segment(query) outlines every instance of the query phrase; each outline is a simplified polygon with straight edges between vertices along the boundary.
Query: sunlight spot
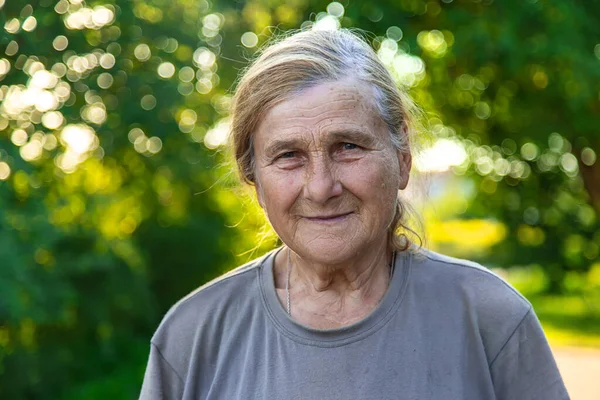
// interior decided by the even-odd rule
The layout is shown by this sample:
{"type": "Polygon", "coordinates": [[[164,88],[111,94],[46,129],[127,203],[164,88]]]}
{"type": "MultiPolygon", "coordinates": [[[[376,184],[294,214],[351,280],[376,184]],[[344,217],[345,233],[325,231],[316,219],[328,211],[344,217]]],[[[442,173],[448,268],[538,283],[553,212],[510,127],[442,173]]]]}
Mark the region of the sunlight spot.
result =
{"type": "Polygon", "coordinates": [[[65,14],[68,10],[70,5],[68,1],[66,0],[60,0],[53,9],[59,14],[65,14]]]}
{"type": "Polygon", "coordinates": [[[450,139],[440,139],[435,142],[433,146],[421,152],[415,159],[415,165],[418,170],[424,172],[440,172],[447,171],[450,167],[462,164],[467,159],[467,154],[464,147],[459,141],[450,139]]]}
{"type": "Polygon", "coordinates": [[[18,19],[17,18],[13,18],[5,23],[4,28],[8,33],[15,34],[20,30],[20,23],[18,19]]]}
{"type": "Polygon", "coordinates": [[[138,138],[138,137],[145,136],[144,132],[139,128],[134,128],[130,130],[128,134],[128,138],[131,143],[135,143],[138,138]]]}
{"type": "Polygon", "coordinates": [[[422,48],[427,52],[433,57],[438,58],[442,57],[445,55],[448,48],[448,44],[445,39],[444,35],[441,31],[437,30],[433,30],[431,31],[421,31],[417,36],[417,42],[421,48],[422,48]]]}
{"type": "Polygon", "coordinates": [[[114,12],[110,9],[106,7],[100,6],[96,6],[93,10],[92,20],[96,27],[99,28],[105,25],[112,23],[114,19],[114,12]]]}
{"type": "Polygon", "coordinates": [[[43,150],[42,143],[37,140],[33,140],[23,146],[18,150],[23,160],[28,161],[33,161],[41,157],[43,150]]]}
{"type": "Polygon", "coordinates": [[[42,117],[42,123],[46,128],[51,129],[53,130],[58,128],[63,124],[64,120],[64,118],[61,112],[57,111],[46,112],[42,117]]]}
{"type": "Polygon", "coordinates": [[[8,179],[11,173],[11,170],[9,165],[5,162],[0,162],[0,180],[4,180],[8,179]]]}
{"type": "Polygon", "coordinates": [[[251,32],[245,32],[241,37],[241,42],[244,46],[248,48],[252,48],[256,46],[258,43],[258,37],[255,33],[251,32]]]}
{"type": "Polygon", "coordinates": [[[188,66],[184,66],[186,67],[181,68],[178,74],[179,79],[183,82],[190,82],[194,79],[195,75],[194,69],[188,66]]]}
{"type": "Polygon", "coordinates": [[[560,166],[563,171],[569,176],[575,176],[578,171],[578,162],[576,157],[571,153],[564,153],[560,158],[560,166]]]}
{"type": "Polygon", "coordinates": [[[54,49],[58,51],[62,51],[66,49],[68,45],[68,40],[65,36],[61,35],[60,35],[56,37],[55,38],[52,43],[54,49]]]}
{"type": "Polygon", "coordinates": [[[175,67],[172,63],[168,62],[163,62],[158,66],[157,71],[158,75],[162,78],[163,78],[167,79],[172,77],[175,73],[175,67]]]}
{"type": "Polygon", "coordinates": [[[155,154],[159,152],[162,148],[162,142],[160,138],[156,137],[152,137],[147,141],[146,146],[149,153],[155,154]]]}
{"type": "Polygon", "coordinates": [[[147,143],[148,139],[145,135],[141,135],[136,138],[133,144],[134,144],[134,149],[139,153],[144,153],[147,149],[147,143]]]}
{"type": "Polygon", "coordinates": [[[343,17],[345,11],[344,7],[341,3],[337,2],[331,2],[327,7],[327,13],[337,18],[339,18],[343,17]]]}
{"type": "Polygon", "coordinates": [[[28,89],[26,92],[26,96],[32,96],[35,100],[35,106],[38,111],[43,112],[54,110],[58,107],[58,100],[55,95],[51,92],[46,90],[40,90],[28,89]]]}
{"type": "Polygon", "coordinates": [[[149,94],[142,97],[140,104],[143,109],[148,111],[153,109],[156,107],[157,101],[155,97],[154,96],[149,94]]]}
{"type": "Polygon", "coordinates": [[[203,94],[208,94],[212,89],[212,81],[206,78],[202,78],[196,82],[196,83],[195,87],[198,93],[203,94]]]}
{"type": "Polygon", "coordinates": [[[113,54],[108,53],[101,55],[99,62],[102,68],[107,69],[108,69],[112,68],[115,64],[116,60],[113,54]]]}
{"type": "Polygon", "coordinates": [[[95,132],[90,126],[83,124],[71,124],[62,129],[61,136],[61,141],[65,144],[67,148],[75,153],[80,155],[92,150],[93,150],[96,139],[95,132]]]}
{"type": "Polygon", "coordinates": [[[197,119],[197,114],[194,110],[190,109],[183,110],[180,116],[180,122],[186,125],[192,125],[196,123],[197,119]]]}
{"type": "Polygon", "coordinates": [[[108,89],[112,85],[114,80],[112,75],[110,73],[106,72],[101,74],[100,74],[97,79],[97,83],[100,88],[104,89],[108,89]]]}
{"type": "Polygon", "coordinates": [[[149,60],[151,56],[151,51],[148,45],[146,44],[139,44],[134,50],[134,54],[135,56],[138,60],[143,62],[149,60]]]}
{"type": "Polygon", "coordinates": [[[193,60],[195,65],[206,68],[210,68],[216,61],[216,57],[214,53],[206,48],[202,47],[195,50],[193,54],[193,60]]]}
{"type": "Polygon", "coordinates": [[[21,129],[18,129],[14,130],[11,136],[11,141],[14,145],[18,146],[22,146],[27,143],[28,137],[28,135],[25,130],[21,129]]]}
{"type": "Polygon", "coordinates": [[[35,17],[31,16],[30,16],[26,18],[22,25],[22,29],[27,32],[30,32],[34,30],[37,26],[37,21],[35,17]]]}
{"type": "Polygon", "coordinates": [[[403,36],[403,32],[400,27],[394,26],[390,26],[386,31],[386,36],[390,39],[397,41],[401,40],[403,36]]]}
{"type": "Polygon", "coordinates": [[[231,121],[227,118],[219,120],[214,127],[208,130],[204,138],[204,143],[206,147],[210,149],[214,149],[225,144],[229,136],[231,128],[231,121]]]}
{"type": "Polygon", "coordinates": [[[105,122],[107,117],[106,110],[104,104],[99,102],[97,102],[87,106],[83,107],[81,111],[81,115],[84,120],[91,123],[99,125],[105,122]]]}
{"type": "Polygon", "coordinates": [[[487,119],[490,117],[491,113],[491,109],[489,105],[485,102],[484,101],[480,101],[475,104],[475,108],[474,111],[476,116],[481,119],[487,119]]]}
{"type": "Polygon", "coordinates": [[[68,14],[64,21],[65,26],[69,29],[81,30],[86,29],[99,29],[113,22],[115,17],[114,12],[112,9],[102,6],[97,6],[92,9],[87,7],[83,7],[74,12],[68,14]]]}
{"type": "Polygon", "coordinates": [[[36,71],[32,76],[31,80],[30,80],[29,84],[30,88],[31,86],[43,89],[49,89],[54,87],[58,82],[58,78],[53,74],[45,69],[41,69],[36,71]]]}
{"type": "Polygon", "coordinates": [[[7,75],[11,68],[11,64],[10,63],[7,59],[3,58],[1,59],[0,60],[0,79],[6,75],[7,75]]]}
{"type": "Polygon", "coordinates": [[[58,142],[55,135],[51,134],[46,134],[44,139],[43,144],[44,149],[50,151],[55,149],[58,143],[58,142]]]}
{"type": "Polygon", "coordinates": [[[19,46],[17,42],[13,40],[14,41],[9,42],[5,49],[5,53],[7,56],[11,56],[15,55],[18,51],[19,50],[19,46]]]}
{"type": "Polygon", "coordinates": [[[524,159],[530,161],[534,160],[538,157],[539,153],[539,148],[533,143],[529,142],[524,144],[521,148],[521,154],[524,159]]]}
{"type": "Polygon", "coordinates": [[[332,15],[327,14],[319,19],[313,24],[312,29],[316,31],[332,31],[337,30],[341,27],[339,19],[332,15]]]}
{"type": "Polygon", "coordinates": [[[581,159],[583,163],[587,166],[591,166],[596,162],[597,158],[597,156],[593,149],[587,147],[582,150],[581,155],[581,159]]]}
{"type": "MultiPolygon", "coordinates": [[[[416,86],[425,76],[425,64],[419,57],[399,52],[401,53],[395,55],[392,60],[386,63],[391,68],[392,75],[397,82],[405,86],[412,87],[416,86]]],[[[384,63],[386,62],[382,59],[384,63]]]]}

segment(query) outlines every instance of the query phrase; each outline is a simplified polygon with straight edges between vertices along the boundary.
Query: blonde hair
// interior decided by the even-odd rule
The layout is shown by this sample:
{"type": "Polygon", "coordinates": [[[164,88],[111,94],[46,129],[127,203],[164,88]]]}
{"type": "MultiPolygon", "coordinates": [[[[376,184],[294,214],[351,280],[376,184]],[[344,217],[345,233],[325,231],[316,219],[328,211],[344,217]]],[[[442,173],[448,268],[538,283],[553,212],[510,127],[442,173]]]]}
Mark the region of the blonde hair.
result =
{"type": "MultiPolygon", "coordinates": [[[[415,104],[406,92],[398,89],[389,73],[369,44],[349,30],[342,29],[334,31],[302,31],[267,45],[241,76],[233,99],[231,144],[241,179],[251,185],[255,184],[255,168],[253,148],[253,134],[260,121],[272,107],[306,89],[323,83],[355,78],[373,87],[376,107],[381,118],[387,126],[394,146],[401,151],[410,154],[410,148],[408,134],[416,129],[417,120],[415,104]]],[[[392,248],[401,251],[406,250],[411,243],[405,234],[410,233],[422,242],[420,236],[407,225],[408,215],[407,204],[398,198],[395,214],[389,229],[389,241],[392,248]]]]}

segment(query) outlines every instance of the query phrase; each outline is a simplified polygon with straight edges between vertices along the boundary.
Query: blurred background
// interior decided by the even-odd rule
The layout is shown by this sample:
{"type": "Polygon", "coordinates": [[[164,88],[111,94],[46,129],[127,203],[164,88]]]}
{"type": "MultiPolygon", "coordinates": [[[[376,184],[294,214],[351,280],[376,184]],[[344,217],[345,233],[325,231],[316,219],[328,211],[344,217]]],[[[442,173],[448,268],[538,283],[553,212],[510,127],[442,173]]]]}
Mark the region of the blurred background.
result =
{"type": "Polygon", "coordinates": [[[137,399],[149,349],[150,338],[167,309],[178,299],[210,279],[263,253],[278,244],[248,190],[240,185],[223,148],[229,129],[228,111],[236,78],[259,47],[275,34],[291,29],[334,29],[351,26],[371,32],[367,36],[398,84],[411,92],[426,114],[425,130],[414,137],[415,167],[407,197],[420,212],[429,248],[459,257],[473,259],[502,274],[534,304],[574,398],[600,398],[600,207],[600,5],[599,1],[387,0],[376,1],[244,0],[0,0],[0,399],[137,399]]]}

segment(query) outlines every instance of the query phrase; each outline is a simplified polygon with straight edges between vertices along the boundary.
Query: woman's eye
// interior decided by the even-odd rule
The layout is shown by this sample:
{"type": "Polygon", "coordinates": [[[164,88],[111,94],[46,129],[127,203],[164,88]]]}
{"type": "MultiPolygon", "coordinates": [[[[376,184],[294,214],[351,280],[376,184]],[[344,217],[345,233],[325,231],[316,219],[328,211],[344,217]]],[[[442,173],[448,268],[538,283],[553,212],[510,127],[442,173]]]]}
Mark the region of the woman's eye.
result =
{"type": "Polygon", "coordinates": [[[343,143],[343,146],[342,146],[344,150],[352,150],[358,148],[358,146],[352,143],[343,143]]]}
{"type": "Polygon", "coordinates": [[[282,159],[287,159],[295,157],[296,153],[292,151],[290,151],[288,152],[283,153],[278,157],[282,159]]]}

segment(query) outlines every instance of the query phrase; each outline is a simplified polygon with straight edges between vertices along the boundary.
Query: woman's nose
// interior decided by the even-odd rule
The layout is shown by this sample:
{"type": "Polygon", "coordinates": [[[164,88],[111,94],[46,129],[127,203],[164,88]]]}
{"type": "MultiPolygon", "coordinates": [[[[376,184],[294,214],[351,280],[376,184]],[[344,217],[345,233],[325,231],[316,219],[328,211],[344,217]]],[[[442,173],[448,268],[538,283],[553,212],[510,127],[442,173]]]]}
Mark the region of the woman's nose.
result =
{"type": "Polygon", "coordinates": [[[307,174],[305,186],[305,197],[310,200],[316,203],[323,204],[332,198],[342,194],[342,186],[336,175],[335,171],[331,168],[331,164],[324,160],[321,159],[317,160],[311,161],[310,166],[307,170],[307,174]]]}

